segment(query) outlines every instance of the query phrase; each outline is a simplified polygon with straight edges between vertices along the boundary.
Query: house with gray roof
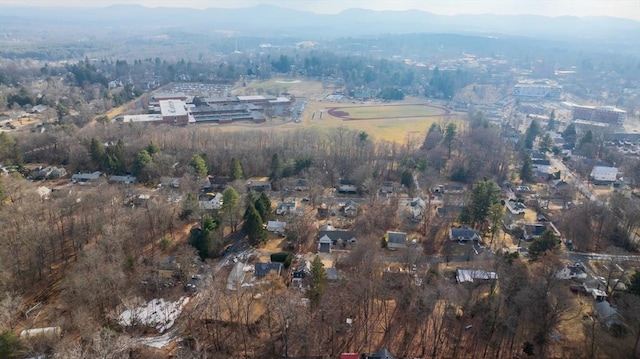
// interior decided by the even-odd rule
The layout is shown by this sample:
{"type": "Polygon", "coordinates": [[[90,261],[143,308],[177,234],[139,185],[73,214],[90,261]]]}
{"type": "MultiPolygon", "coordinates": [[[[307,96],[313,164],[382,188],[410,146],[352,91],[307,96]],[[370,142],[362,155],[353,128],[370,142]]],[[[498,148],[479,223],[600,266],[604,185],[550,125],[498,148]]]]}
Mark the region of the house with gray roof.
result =
{"type": "Polygon", "coordinates": [[[403,232],[387,231],[387,248],[391,250],[401,249],[407,247],[407,233],[403,232]]]}
{"type": "Polygon", "coordinates": [[[468,228],[451,228],[449,231],[449,239],[453,241],[465,242],[472,241],[480,241],[481,238],[478,232],[472,229],[468,228]]]}

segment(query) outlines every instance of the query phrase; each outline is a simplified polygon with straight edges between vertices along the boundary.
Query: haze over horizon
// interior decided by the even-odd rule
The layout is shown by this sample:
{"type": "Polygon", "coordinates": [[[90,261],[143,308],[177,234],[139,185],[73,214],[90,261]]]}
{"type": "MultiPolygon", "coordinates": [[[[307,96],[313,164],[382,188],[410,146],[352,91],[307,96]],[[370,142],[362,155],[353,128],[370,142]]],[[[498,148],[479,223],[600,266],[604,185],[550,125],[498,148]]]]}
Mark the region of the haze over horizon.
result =
{"type": "Polygon", "coordinates": [[[479,14],[518,15],[535,15],[555,17],[560,16],[576,16],[580,17],[595,16],[604,16],[622,18],[640,21],[640,0],[588,0],[584,1],[566,0],[399,0],[392,1],[376,0],[307,0],[303,1],[295,0],[185,0],[178,2],[174,0],[93,0],[89,2],[85,0],[0,0],[0,6],[12,6],[27,7],[31,6],[46,7],[104,7],[114,5],[139,5],[147,7],[173,7],[202,9],[207,8],[238,8],[251,7],[262,4],[271,5],[298,10],[308,11],[321,14],[334,14],[348,9],[355,8],[374,10],[420,10],[442,15],[479,14]]]}

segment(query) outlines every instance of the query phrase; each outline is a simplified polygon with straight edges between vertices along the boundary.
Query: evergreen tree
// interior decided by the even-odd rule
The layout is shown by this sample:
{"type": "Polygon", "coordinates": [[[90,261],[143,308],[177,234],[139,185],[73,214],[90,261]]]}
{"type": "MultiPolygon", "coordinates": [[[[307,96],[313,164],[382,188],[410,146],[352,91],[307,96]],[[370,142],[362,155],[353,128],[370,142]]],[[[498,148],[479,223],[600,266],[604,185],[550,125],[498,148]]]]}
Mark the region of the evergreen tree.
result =
{"type": "Polygon", "coordinates": [[[311,279],[311,283],[307,291],[307,295],[310,301],[314,306],[318,304],[321,298],[325,291],[327,279],[326,271],[322,262],[318,255],[316,256],[313,261],[311,265],[310,275],[311,279]]]}
{"type": "Polygon", "coordinates": [[[270,200],[264,192],[262,192],[260,196],[255,201],[255,206],[263,220],[263,222],[267,220],[268,216],[271,212],[272,208],[271,207],[271,202],[270,200]]]}
{"type": "Polygon", "coordinates": [[[92,137],[90,147],[90,154],[92,162],[98,170],[104,170],[105,162],[105,157],[106,153],[103,144],[96,139],[92,137]]]}
{"type": "Polygon", "coordinates": [[[21,345],[19,340],[8,328],[0,333],[0,358],[12,359],[22,357],[21,355],[20,357],[21,345]]]}
{"type": "Polygon", "coordinates": [[[223,214],[227,221],[227,225],[231,226],[231,231],[234,232],[237,230],[238,215],[239,213],[240,197],[236,190],[231,186],[227,186],[223,192],[223,202],[221,208],[223,214]]]}
{"type": "Polygon", "coordinates": [[[204,216],[202,224],[202,228],[197,228],[191,231],[190,235],[189,244],[196,248],[201,259],[212,258],[221,250],[222,243],[216,235],[219,225],[218,221],[210,216],[204,216]]]}
{"type": "Polygon", "coordinates": [[[520,179],[524,182],[531,182],[533,179],[533,166],[532,161],[529,155],[525,155],[523,160],[523,164],[521,169],[520,172],[520,179]]]}
{"type": "Polygon", "coordinates": [[[471,193],[471,200],[469,204],[467,204],[469,216],[469,222],[476,227],[485,222],[489,213],[489,211],[492,205],[500,202],[500,194],[499,189],[495,183],[487,179],[485,179],[473,185],[471,193]]]}
{"type": "Polygon", "coordinates": [[[106,167],[107,171],[112,173],[121,175],[125,174],[127,169],[127,165],[125,153],[125,146],[122,140],[120,138],[115,146],[111,146],[107,147],[107,163],[106,167]]]}
{"type": "Polygon", "coordinates": [[[536,260],[539,256],[543,254],[547,251],[552,251],[558,248],[560,244],[560,240],[558,238],[551,230],[547,229],[537,238],[532,241],[530,245],[528,250],[529,256],[532,260],[536,260]]]}
{"type": "Polygon", "coordinates": [[[151,156],[146,150],[142,150],[137,154],[132,166],[132,172],[139,182],[145,183],[149,183],[150,179],[149,175],[145,169],[147,166],[153,162],[153,158],[151,156]]]}
{"type": "Polygon", "coordinates": [[[584,145],[593,143],[593,134],[591,130],[588,130],[580,140],[578,145],[578,149],[581,149],[584,145]]]}
{"type": "Polygon", "coordinates": [[[157,153],[159,153],[160,149],[158,145],[152,141],[150,141],[146,149],[148,153],[152,156],[156,154],[157,153]]]}
{"type": "Polygon", "coordinates": [[[230,180],[233,181],[244,179],[244,175],[243,171],[242,166],[239,160],[234,157],[231,161],[231,171],[230,180]]]}
{"type": "Polygon", "coordinates": [[[547,130],[549,131],[553,131],[554,130],[556,125],[556,121],[555,110],[552,110],[550,114],[549,119],[547,126],[547,130]]]}
{"type": "Polygon", "coordinates": [[[545,153],[551,152],[553,146],[553,142],[549,134],[545,134],[540,141],[538,145],[538,147],[540,152],[545,153]]]}
{"type": "Polygon", "coordinates": [[[457,133],[457,129],[455,123],[449,123],[445,128],[444,136],[443,140],[446,146],[447,146],[448,153],[448,157],[450,160],[451,156],[451,153],[453,141],[454,141],[457,133]]]}
{"type": "Polygon", "coordinates": [[[279,157],[277,153],[273,153],[271,160],[270,171],[271,171],[270,175],[270,179],[275,180],[281,177],[281,168],[282,166],[279,157]]]}
{"type": "Polygon", "coordinates": [[[524,145],[526,149],[531,149],[533,148],[533,144],[539,133],[539,126],[537,121],[533,120],[530,125],[525,134],[525,138],[524,145]]]}
{"type": "Polygon", "coordinates": [[[242,226],[242,231],[248,238],[249,243],[252,245],[257,245],[266,241],[267,235],[266,229],[263,225],[263,221],[260,215],[256,209],[254,203],[250,202],[246,209],[244,217],[244,222],[242,226]]]}
{"type": "Polygon", "coordinates": [[[208,173],[208,169],[205,161],[201,155],[195,154],[192,158],[190,162],[190,166],[194,169],[196,176],[201,177],[205,177],[208,173]]]}
{"type": "Polygon", "coordinates": [[[572,123],[566,127],[562,134],[563,138],[565,141],[567,143],[575,145],[576,141],[577,132],[576,131],[575,124],[572,123]]]}
{"type": "Polygon", "coordinates": [[[401,179],[401,184],[405,186],[408,190],[409,189],[413,188],[414,184],[414,180],[413,175],[410,170],[405,170],[402,172],[401,179]]]}

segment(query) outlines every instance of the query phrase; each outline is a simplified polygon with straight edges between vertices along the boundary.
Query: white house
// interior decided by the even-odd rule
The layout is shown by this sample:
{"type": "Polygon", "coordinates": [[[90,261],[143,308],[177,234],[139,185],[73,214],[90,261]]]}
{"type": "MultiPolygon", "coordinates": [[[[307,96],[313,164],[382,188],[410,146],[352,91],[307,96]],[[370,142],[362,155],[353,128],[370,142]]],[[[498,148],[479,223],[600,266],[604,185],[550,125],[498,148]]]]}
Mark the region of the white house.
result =
{"type": "Polygon", "coordinates": [[[536,171],[542,173],[547,173],[545,174],[551,173],[551,165],[550,160],[546,159],[535,159],[537,160],[532,160],[532,168],[536,171]]]}
{"type": "Polygon", "coordinates": [[[222,193],[218,192],[219,193],[210,193],[200,194],[198,198],[198,202],[201,209],[208,210],[213,210],[220,209],[222,205],[223,201],[223,197],[222,193]]]}
{"type": "Polygon", "coordinates": [[[590,176],[594,181],[601,182],[615,182],[617,178],[618,169],[615,167],[595,166],[591,172],[590,176]]]}
{"type": "Polygon", "coordinates": [[[572,266],[565,266],[563,269],[556,273],[556,278],[566,280],[578,278],[576,279],[586,279],[587,275],[583,268],[581,264],[577,263],[576,265],[572,266]]]}
{"type": "Polygon", "coordinates": [[[286,222],[277,221],[277,220],[275,221],[268,221],[267,226],[267,231],[275,233],[284,233],[286,228],[286,222]]]}

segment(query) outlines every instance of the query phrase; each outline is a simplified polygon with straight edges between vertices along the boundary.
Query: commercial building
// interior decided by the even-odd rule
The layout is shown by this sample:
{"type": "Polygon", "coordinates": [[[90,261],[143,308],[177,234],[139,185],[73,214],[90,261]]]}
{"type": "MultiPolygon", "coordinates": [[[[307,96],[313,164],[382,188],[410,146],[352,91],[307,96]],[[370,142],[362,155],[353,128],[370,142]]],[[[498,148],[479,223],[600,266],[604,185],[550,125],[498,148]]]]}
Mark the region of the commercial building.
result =
{"type": "Polygon", "coordinates": [[[526,83],[520,83],[514,86],[513,92],[513,96],[517,97],[521,97],[553,99],[560,99],[562,91],[562,86],[554,84],[547,82],[528,82],[526,83]]]}
{"type": "Polygon", "coordinates": [[[590,176],[594,182],[615,182],[617,178],[618,169],[614,167],[600,166],[595,166],[591,172],[590,176]]]}
{"type": "Polygon", "coordinates": [[[610,106],[588,106],[572,105],[572,120],[583,120],[604,123],[621,125],[625,122],[627,114],[626,111],[610,106]]]}
{"type": "Polygon", "coordinates": [[[162,123],[167,124],[171,124],[175,126],[186,126],[190,122],[196,122],[194,121],[190,121],[190,117],[188,112],[187,107],[184,101],[180,100],[170,99],[172,100],[163,100],[159,101],[160,110],[162,118],[162,123]]]}

